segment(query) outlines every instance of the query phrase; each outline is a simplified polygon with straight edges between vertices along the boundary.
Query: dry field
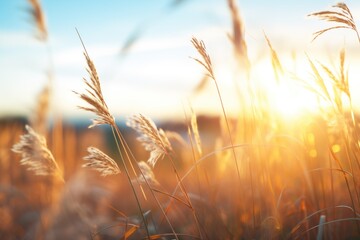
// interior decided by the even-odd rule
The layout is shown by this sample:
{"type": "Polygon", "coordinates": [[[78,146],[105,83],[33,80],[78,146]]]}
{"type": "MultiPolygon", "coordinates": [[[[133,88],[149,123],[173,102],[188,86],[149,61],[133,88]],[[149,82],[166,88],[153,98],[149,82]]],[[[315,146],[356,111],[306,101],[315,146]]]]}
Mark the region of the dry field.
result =
{"type": "MultiPolygon", "coordinates": [[[[279,85],[288,77],[318,99],[317,114],[302,113],[290,120],[275,111],[266,89],[260,88],[251,77],[252,63],[248,56],[243,23],[234,0],[227,0],[233,31],[229,36],[233,49],[233,60],[239,67],[233,79],[240,107],[235,114],[229,114],[225,106],[221,89],[205,39],[190,38],[194,51],[192,61],[206,74],[192,94],[198,94],[206,84],[215,89],[218,107],[216,116],[198,116],[190,106],[184,113],[184,118],[166,122],[156,122],[140,114],[132,116],[125,122],[115,121],[115,115],[108,106],[102,91],[102,80],[79,28],[78,37],[84,53],[84,78],[83,89],[74,93],[83,101],[78,110],[92,112],[94,120],[76,124],[62,120],[61,112],[48,121],[53,94],[56,90],[50,68],[49,82],[34,100],[34,114],[25,118],[3,118],[0,123],[0,239],[318,239],[360,239],[360,139],[359,118],[353,107],[347,72],[346,51],[340,50],[335,68],[317,61],[315,56],[305,56],[312,72],[308,79],[301,79],[283,67],[279,56],[269,37],[264,34],[274,75],[279,85]]],[[[326,38],[327,32],[345,28],[360,40],[354,19],[346,4],[338,3],[329,9],[311,14],[313,18],[329,22],[330,27],[314,34],[314,38],[326,38]]],[[[46,44],[48,36],[43,10],[38,0],[29,0],[39,40],[46,44]]]]}

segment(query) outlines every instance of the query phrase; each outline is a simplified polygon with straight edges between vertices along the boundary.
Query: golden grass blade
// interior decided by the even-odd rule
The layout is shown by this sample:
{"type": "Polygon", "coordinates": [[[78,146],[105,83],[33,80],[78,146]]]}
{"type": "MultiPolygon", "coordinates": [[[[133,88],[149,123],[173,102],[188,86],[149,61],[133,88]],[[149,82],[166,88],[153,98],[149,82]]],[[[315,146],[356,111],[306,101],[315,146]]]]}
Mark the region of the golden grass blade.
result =
{"type": "Polygon", "coordinates": [[[12,151],[16,153],[21,154],[22,158],[20,161],[21,165],[24,165],[28,167],[27,170],[32,171],[37,175],[44,175],[42,176],[50,175],[59,176],[63,181],[62,173],[57,164],[50,150],[48,149],[45,137],[35,132],[30,126],[26,125],[27,134],[22,135],[19,142],[12,146],[12,151]]]}
{"type": "Polygon", "coordinates": [[[325,66],[325,65],[320,63],[320,65],[324,71],[332,81],[336,84],[337,84],[338,80],[338,78],[334,75],[336,74],[332,72],[329,67],[325,66]]]}
{"type": "Polygon", "coordinates": [[[88,151],[89,155],[85,156],[83,159],[88,162],[82,165],[82,167],[86,168],[90,168],[97,171],[101,173],[100,175],[102,176],[115,175],[121,172],[116,162],[110,157],[98,149],[94,147],[88,147],[87,151],[88,151]]]}
{"type": "Polygon", "coordinates": [[[326,87],[324,81],[325,81],[320,75],[319,71],[314,64],[310,59],[310,63],[314,73],[317,85],[321,88],[322,91],[325,95],[327,100],[329,101],[333,100],[339,111],[342,112],[342,99],[341,95],[344,94],[350,99],[351,99],[349,86],[348,81],[348,74],[345,68],[345,49],[341,49],[339,56],[339,70],[337,74],[324,64],[320,63],[321,69],[327,76],[330,80],[333,88],[333,97],[331,97],[327,89],[325,92],[326,87]]]}
{"type": "Polygon", "coordinates": [[[323,78],[319,72],[313,61],[311,60],[309,56],[307,56],[309,63],[313,72],[315,81],[316,81],[316,85],[320,87],[322,93],[326,98],[329,101],[331,101],[331,97],[326,86],[323,78]]]}
{"type": "Polygon", "coordinates": [[[318,31],[313,34],[314,36],[312,40],[313,41],[319,37],[321,35],[326,32],[330,30],[343,28],[344,30],[344,28],[347,29],[351,29],[350,27],[346,26],[334,26],[336,27],[331,27],[318,31]]]}
{"type": "Polygon", "coordinates": [[[323,20],[329,22],[334,22],[340,24],[340,25],[335,26],[331,27],[315,32],[314,35],[313,41],[318,37],[324,33],[330,30],[342,28],[348,28],[354,30],[357,36],[359,43],[360,41],[360,37],[352,14],[350,10],[345,3],[340,2],[335,5],[332,6],[333,10],[331,10],[321,11],[309,14],[308,16],[312,17],[316,17],[321,20],[323,20]]]}
{"type": "Polygon", "coordinates": [[[348,71],[345,67],[345,58],[346,52],[344,47],[340,52],[339,56],[340,60],[340,81],[343,88],[344,93],[349,97],[347,98],[351,98],[350,93],[350,88],[348,78],[348,71]]]}
{"type": "Polygon", "coordinates": [[[283,67],[282,66],[279,60],[278,56],[276,52],[273,48],[269,39],[265,33],[264,34],[264,35],[271,53],[271,61],[275,76],[276,79],[279,84],[280,79],[280,75],[283,75],[284,73],[283,67]]]}
{"type": "Polygon", "coordinates": [[[320,65],[331,81],[331,82],[334,87],[347,95],[351,93],[348,93],[348,90],[346,85],[342,83],[341,77],[341,73],[340,72],[340,76],[336,76],[334,72],[331,71],[329,67],[325,66],[324,64],[320,64],[320,65]]]}

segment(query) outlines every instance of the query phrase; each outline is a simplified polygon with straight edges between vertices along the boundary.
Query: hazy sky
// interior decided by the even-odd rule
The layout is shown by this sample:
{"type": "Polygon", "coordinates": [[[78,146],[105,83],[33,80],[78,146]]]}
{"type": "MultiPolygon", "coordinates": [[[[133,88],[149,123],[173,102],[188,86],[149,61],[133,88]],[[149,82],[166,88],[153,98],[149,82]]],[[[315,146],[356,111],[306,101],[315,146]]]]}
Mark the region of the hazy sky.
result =
{"type": "MultiPolygon", "coordinates": [[[[45,14],[49,33],[49,45],[43,43],[34,38],[36,30],[30,16],[28,2],[24,0],[1,0],[0,5],[0,116],[18,114],[30,115],[36,103],[36,97],[47,81],[46,73],[49,68],[49,57],[53,61],[55,80],[54,102],[53,109],[66,117],[82,115],[82,111],[75,107],[81,103],[73,93],[73,90],[82,92],[84,88],[82,78],[87,76],[85,61],[82,54],[83,50],[75,29],[79,30],[87,49],[97,68],[101,79],[105,97],[111,110],[119,117],[135,113],[141,113],[154,117],[169,117],[183,114],[183,108],[189,101],[200,111],[211,108],[219,102],[210,94],[194,98],[190,94],[202,77],[203,71],[189,56],[198,56],[190,43],[191,36],[195,36],[205,41],[219,75],[224,78],[228,77],[226,68],[231,57],[231,46],[227,36],[231,29],[231,22],[226,0],[128,0],[107,0],[103,1],[79,0],[75,1],[69,0],[56,1],[52,0],[41,0],[45,14]],[[120,50],[131,36],[135,36],[137,40],[125,54],[120,50]]],[[[249,48],[249,58],[260,65],[266,60],[270,67],[268,49],[264,40],[263,31],[267,34],[280,55],[286,60],[294,51],[303,58],[304,52],[310,52],[319,58],[323,55],[336,57],[338,50],[345,45],[350,48],[350,59],[355,59],[351,66],[356,69],[355,62],[359,53],[359,45],[354,34],[346,34],[342,30],[324,37],[317,42],[311,43],[312,33],[324,26],[318,20],[306,18],[307,13],[326,9],[335,2],[326,0],[245,0],[237,2],[246,26],[246,38],[249,48]]],[[[346,2],[352,11],[355,19],[360,19],[360,1],[352,0],[346,2]]],[[[227,84],[225,80],[222,86],[226,94],[227,84]]],[[[272,72],[264,69],[265,74],[272,72]]]]}

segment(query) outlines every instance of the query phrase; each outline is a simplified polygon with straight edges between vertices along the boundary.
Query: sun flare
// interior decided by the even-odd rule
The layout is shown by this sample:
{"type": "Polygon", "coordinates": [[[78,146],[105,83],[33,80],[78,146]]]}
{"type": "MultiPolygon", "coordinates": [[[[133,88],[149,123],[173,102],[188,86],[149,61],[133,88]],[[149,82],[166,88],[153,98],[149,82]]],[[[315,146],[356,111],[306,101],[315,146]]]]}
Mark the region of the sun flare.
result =
{"type": "Polygon", "coordinates": [[[268,93],[269,101],[273,110],[277,113],[282,117],[288,119],[288,118],[292,119],[300,116],[306,113],[311,113],[315,112],[318,108],[318,104],[315,96],[307,90],[288,82],[292,81],[294,80],[284,79],[284,81],[278,84],[274,84],[268,87],[268,93]]]}

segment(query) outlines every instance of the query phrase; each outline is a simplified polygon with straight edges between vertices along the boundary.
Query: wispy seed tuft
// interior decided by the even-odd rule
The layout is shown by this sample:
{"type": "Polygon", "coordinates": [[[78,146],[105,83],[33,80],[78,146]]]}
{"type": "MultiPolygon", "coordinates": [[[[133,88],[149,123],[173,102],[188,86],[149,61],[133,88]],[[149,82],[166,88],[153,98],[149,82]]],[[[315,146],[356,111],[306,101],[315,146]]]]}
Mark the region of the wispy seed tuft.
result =
{"type": "Polygon", "coordinates": [[[20,161],[21,164],[27,166],[27,170],[32,171],[37,175],[57,175],[62,177],[62,174],[50,150],[48,149],[45,137],[35,132],[30,126],[26,125],[25,127],[28,133],[21,136],[20,138],[20,142],[15,144],[11,150],[16,153],[21,154],[22,158],[20,161]]]}
{"type": "Polygon", "coordinates": [[[102,176],[115,175],[121,172],[116,162],[110,157],[98,149],[94,147],[88,147],[87,151],[88,151],[89,155],[88,155],[83,158],[83,159],[88,162],[82,165],[82,166],[86,168],[90,168],[97,171],[101,173],[100,175],[102,176]]]}
{"type": "Polygon", "coordinates": [[[146,150],[150,152],[150,156],[148,160],[148,164],[154,167],[157,161],[162,158],[169,153],[172,149],[171,145],[165,133],[162,129],[158,129],[155,124],[151,119],[139,114],[140,115],[135,115],[128,119],[127,125],[137,131],[141,136],[137,138],[143,145],[146,150]]]}

